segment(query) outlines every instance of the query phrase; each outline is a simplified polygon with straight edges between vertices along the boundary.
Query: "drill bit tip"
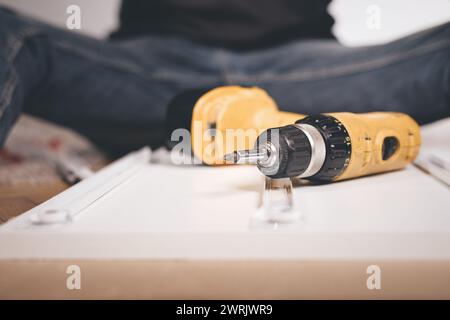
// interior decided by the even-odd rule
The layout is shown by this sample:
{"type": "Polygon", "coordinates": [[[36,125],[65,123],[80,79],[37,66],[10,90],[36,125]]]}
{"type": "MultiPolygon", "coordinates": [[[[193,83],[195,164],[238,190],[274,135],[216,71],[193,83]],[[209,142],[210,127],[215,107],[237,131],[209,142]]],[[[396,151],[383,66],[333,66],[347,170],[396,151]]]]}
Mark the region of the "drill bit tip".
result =
{"type": "Polygon", "coordinates": [[[232,152],[234,153],[229,153],[224,155],[223,160],[226,162],[224,163],[232,164],[236,164],[238,162],[239,158],[239,156],[237,152],[232,152]]]}
{"type": "Polygon", "coordinates": [[[223,159],[226,163],[233,164],[256,164],[258,161],[263,160],[267,158],[267,151],[264,149],[252,149],[250,150],[238,150],[234,152],[226,154],[223,159]]]}

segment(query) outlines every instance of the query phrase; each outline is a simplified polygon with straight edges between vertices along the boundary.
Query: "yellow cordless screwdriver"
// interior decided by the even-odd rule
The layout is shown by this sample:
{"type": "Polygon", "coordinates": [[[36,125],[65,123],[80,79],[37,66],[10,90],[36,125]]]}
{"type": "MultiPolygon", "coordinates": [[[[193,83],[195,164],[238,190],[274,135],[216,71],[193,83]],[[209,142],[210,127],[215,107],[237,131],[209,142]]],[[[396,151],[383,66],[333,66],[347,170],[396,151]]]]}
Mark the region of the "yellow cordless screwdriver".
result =
{"type": "Polygon", "coordinates": [[[264,175],[273,178],[302,178],[314,181],[329,181],[340,180],[400,169],[412,162],[418,154],[421,142],[419,125],[406,114],[395,112],[377,112],[358,114],[345,112],[313,115],[308,116],[280,111],[273,100],[263,89],[231,86],[217,88],[203,93],[196,102],[192,112],[191,139],[193,153],[205,163],[210,165],[223,164],[255,164],[264,175]],[[241,143],[230,142],[226,133],[230,130],[248,130],[250,129],[260,130],[257,135],[246,135],[244,150],[241,143]]]}
{"type": "Polygon", "coordinates": [[[238,164],[250,163],[255,164],[262,173],[271,178],[302,178],[314,181],[329,181],[346,179],[399,169],[404,167],[413,161],[417,155],[420,144],[419,128],[415,121],[405,114],[392,112],[375,112],[365,114],[343,113],[322,114],[309,116],[297,121],[293,124],[267,130],[258,137],[254,148],[250,150],[238,150],[224,156],[226,162],[238,164]]]}

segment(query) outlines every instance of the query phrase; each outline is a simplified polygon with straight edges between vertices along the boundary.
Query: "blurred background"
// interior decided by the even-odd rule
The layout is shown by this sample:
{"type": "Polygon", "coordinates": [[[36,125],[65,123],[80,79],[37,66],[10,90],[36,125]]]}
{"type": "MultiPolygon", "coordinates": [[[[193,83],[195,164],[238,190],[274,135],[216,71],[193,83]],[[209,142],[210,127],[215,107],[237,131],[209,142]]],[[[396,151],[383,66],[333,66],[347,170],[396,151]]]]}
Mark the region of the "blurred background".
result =
{"type": "MultiPolygon", "coordinates": [[[[352,46],[383,43],[403,36],[450,20],[450,0],[334,0],[328,9],[336,21],[334,31],[336,36],[343,44],[352,46]],[[379,14],[380,28],[372,28],[368,23],[369,15],[379,14]]],[[[82,30],[76,31],[96,37],[103,37],[116,28],[118,12],[120,5],[120,0],[0,0],[0,3],[17,9],[24,13],[37,17],[55,25],[64,26],[67,17],[66,8],[70,5],[79,5],[82,13],[82,30]]]]}

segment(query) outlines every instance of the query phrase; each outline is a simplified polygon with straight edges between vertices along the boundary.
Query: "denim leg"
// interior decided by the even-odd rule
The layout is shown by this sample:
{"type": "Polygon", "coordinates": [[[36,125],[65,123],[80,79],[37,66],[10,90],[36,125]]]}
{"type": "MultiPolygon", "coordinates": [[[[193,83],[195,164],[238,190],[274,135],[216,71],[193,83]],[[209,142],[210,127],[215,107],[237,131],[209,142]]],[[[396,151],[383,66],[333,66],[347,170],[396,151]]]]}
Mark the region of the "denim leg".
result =
{"type": "Polygon", "coordinates": [[[65,30],[55,28],[35,20],[0,10],[0,66],[6,66],[6,70],[0,69],[0,91],[3,96],[13,96],[13,99],[3,99],[0,137],[2,142],[18,114],[23,111],[74,129],[108,150],[115,152],[125,152],[146,145],[157,147],[165,141],[165,116],[167,104],[176,93],[185,89],[217,85],[221,83],[214,64],[214,52],[208,49],[195,46],[189,42],[170,38],[148,37],[128,41],[118,42],[100,41],[65,30]],[[17,59],[10,61],[11,51],[16,52],[17,59]],[[21,36],[25,31],[28,37],[21,36]],[[12,44],[9,38],[16,39],[12,44]]]}
{"type": "Polygon", "coordinates": [[[10,18],[12,13],[0,8],[0,146],[3,144],[12,126],[20,114],[27,99],[46,79],[49,72],[49,57],[47,47],[46,39],[38,29],[29,25],[25,25],[14,19],[10,18]]]}
{"type": "Polygon", "coordinates": [[[378,111],[398,111],[408,113],[421,123],[427,123],[450,115],[450,22],[383,45],[363,47],[345,47],[334,41],[306,40],[272,49],[243,55],[234,66],[239,72],[229,74],[227,78],[232,83],[240,83],[260,86],[268,90],[284,110],[308,114],[341,111],[361,112],[378,111]]]}

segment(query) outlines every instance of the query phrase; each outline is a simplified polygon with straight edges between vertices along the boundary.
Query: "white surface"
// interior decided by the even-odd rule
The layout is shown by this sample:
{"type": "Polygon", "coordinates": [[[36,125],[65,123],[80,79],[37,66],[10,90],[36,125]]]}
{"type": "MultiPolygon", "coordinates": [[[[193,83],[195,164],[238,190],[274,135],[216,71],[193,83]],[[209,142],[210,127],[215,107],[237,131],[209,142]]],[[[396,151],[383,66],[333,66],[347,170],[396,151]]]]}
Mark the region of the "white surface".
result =
{"type": "Polygon", "coordinates": [[[415,32],[441,24],[450,21],[450,1],[446,0],[334,0],[329,7],[329,11],[336,20],[333,31],[337,38],[345,45],[354,46],[380,44],[400,38],[415,32]],[[379,8],[379,28],[368,27],[367,21],[371,19],[371,8],[379,8]]]}
{"type": "Polygon", "coordinates": [[[31,226],[29,217],[38,207],[0,227],[0,259],[27,258],[91,258],[202,259],[325,259],[329,258],[346,259],[379,258],[402,259],[450,259],[450,200],[448,188],[412,166],[402,171],[321,186],[301,186],[294,189],[295,202],[305,218],[302,223],[271,229],[253,224],[251,218],[258,208],[262,178],[254,167],[180,167],[167,165],[149,164],[122,185],[84,211],[74,223],[61,226],[31,226]]]}
{"type": "Polygon", "coordinates": [[[140,150],[132,152],[102,169],[94,175],[87,178],[78,183],[65,192],[64,195],[51,199],[42,207],[34,211],[29,220],[36,225],[70,222],[79,214],[83,213],[87,207],[101,198],[107,196],[109,192],[122,184],[150,161],[151,155],[151,151],[149,147],[145,147],[140,150]]]}
{"type": "Polygon", "coordinates": [[[81,10],[81,30],[70,30],[70,32],[77,32],[100,38],[104,37],[117,28],[118,20],[118,14],[120,7],[120,0],[75,0],[77,1],[69,0],[0,0],[0,5],[4,5],[15,9],[24,14],[32,16],[56,26],[66,28],[66,22],[68,15],[66,12],[68,6],[73,5],[78,5],[81,10]]]}

